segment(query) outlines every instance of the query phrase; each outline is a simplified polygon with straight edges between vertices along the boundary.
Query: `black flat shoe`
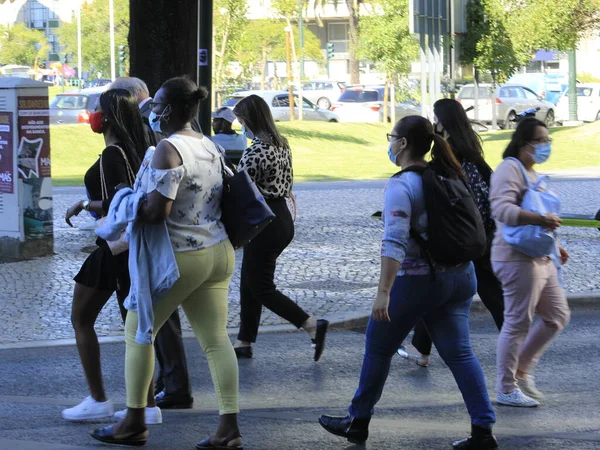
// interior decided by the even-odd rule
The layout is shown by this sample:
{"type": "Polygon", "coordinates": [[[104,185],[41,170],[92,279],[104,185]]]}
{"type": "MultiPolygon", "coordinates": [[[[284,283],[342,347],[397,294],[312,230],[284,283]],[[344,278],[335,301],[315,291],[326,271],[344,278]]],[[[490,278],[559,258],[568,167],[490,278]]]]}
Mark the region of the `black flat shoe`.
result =
{"type": "Polygon", "coordinates": [[[315,349],[314,357],[314,361],[319,361],[325,347],[325,339],[329,324],[329,321],[322,319],[317,320],[317,325],[315,339],[312,339],[312,343],[314,344],[314,351],[315,349]]]}
{"type": "Polygon", "coordinates": [[[471,436],[465,439],[453,443],[453,449],[458,450],[498,450],[500,447],[495,437],[492,433],[491,429],[488,429],[472,425],[471,436]]]}
{"type": "Polygon", "coordinates": [[[353,444],[364,445],[368,437],[368,427],[371,419],[358,419],[350,416],[342,417],[336,417],[325,415],[321,415],[319,419],[319,424],[327,431],[337,436],[344,437],[353,444]]]}
{"type": "Polygon", "coordinates": [[[176,395],[167,395],[163,392],[158,394],[155,398],[157,406],[161,409],[189,409],[193,407],[193,397],[185,395],[186,396],[176,395]]]}
{"type": "Polygon", "coordinates": [[[238,359],[249,359],[253,358],[253,350],[251,346],[248,346],[244,347],[234,347],[234,350],[238,359]]]}
{"type": "Polygon", "coordinates": [[[120,436],[115,436],[113,432],[113,425],[106,427],[97,429],[90,433],[91,437],[105,443],[130,446],[142,446],[146,444],[148,436],[148,430],[137,432],[127,433],[120,436]]]}
{"type": "Polygon", "coordinates": [[[238,446],[234,445],[229,445],[232,441],[236,439],[241,438],[241,434],[238,432],[225,439],[219,444],[211,444],[210,437],[203,440],[197,443],[196,444],[195,448],[199,450],[204,449],[235,450],[243,450],[243,446],[239,445],[238,446]]]}

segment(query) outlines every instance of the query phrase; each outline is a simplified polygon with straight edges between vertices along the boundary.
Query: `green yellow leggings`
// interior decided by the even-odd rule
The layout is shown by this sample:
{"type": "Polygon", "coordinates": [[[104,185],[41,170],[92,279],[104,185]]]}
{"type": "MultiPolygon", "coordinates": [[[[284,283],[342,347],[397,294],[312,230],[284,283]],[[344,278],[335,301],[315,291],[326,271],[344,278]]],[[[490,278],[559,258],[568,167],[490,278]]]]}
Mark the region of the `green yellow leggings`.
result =
{"type": "MultiPolygon", "coordinates": [[[[228,300],[229,285],[235,263],[235,253],[228,239],[211,247],[197,251],[181,252],[175,254],[181,276],[166,296],[154,304],[154,336],[176,308],[181,305],[193,329],[194,333],[207,357],[221,415],[239,413],[238,394],[239,377],[237,359],[227,332],[228,300]]],[[[132,408],[144,408],[147,404],[147,393],[153,378],[154,366],[154,346],[135,343],[135,338],[138,322],[137,312],[130,311],[127,315],[125,328],[126,342],[125,372],[127,395],[127,407],[132,408]]]]}

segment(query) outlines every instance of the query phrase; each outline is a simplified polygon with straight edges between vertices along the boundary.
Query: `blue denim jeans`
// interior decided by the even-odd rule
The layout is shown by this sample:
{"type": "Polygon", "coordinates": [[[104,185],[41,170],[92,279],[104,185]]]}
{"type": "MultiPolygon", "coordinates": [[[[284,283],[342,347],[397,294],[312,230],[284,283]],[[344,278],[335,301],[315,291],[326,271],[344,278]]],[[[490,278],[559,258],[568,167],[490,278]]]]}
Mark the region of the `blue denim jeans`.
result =
{"type": "Polygon", "coordinates": [[[490,429],[495,422],[495,414],[487,390],[482,368],[471,348],[468,317],[473,295],[476,291],[476,279],[472,263],[470,263],[454,269],[436,273],[435,280],[429,275],[407,275],[397,277],[391,292],[389,310],[390,322],[379,322],[371,319],[368,325],[366,336],[366,346],[359,385],[349,409],[350,415],[357,418],[370,418],[373,414],[375,405],[380,399],[389,371],[392,357],[399,346],[419,320],[423,321],[441,357],[451,370],[461,392],[473,424],[490,429]]]}

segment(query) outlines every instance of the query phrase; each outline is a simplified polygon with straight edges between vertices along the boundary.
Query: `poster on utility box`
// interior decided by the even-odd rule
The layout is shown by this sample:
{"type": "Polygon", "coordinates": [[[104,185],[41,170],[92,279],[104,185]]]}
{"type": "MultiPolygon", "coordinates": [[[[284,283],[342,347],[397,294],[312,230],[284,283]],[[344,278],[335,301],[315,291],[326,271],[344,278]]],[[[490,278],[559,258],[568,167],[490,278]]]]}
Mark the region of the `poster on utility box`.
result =
{"type": "Polygon", "coordinates": [[[17,153],[17,166],[19,174],[19,178],[25,179],[34,178],[46,178],[51,176],[50,149],[49,110],[48,97],[44,96],[34,96],[30,97],[18,97],[18,129],[19,145],[17,153]]]}
{"type": "Polygon", "coordinates": [[[13,129],[12,112],[6,112],[2,111],[0,114],[0,193],[13,194],[14,192],[13,165],[13,129]]]}

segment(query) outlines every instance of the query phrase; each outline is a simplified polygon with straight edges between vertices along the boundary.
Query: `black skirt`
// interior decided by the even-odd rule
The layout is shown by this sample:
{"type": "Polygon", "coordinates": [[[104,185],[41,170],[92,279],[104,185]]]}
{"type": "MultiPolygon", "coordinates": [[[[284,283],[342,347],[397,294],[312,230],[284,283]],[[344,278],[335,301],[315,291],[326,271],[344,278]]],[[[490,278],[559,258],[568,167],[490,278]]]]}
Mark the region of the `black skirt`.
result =
{"type": "Polygon", "coordinates": [[[127,293],[130,287],[130,281],[128,263],[128,258],[129,252],[127,251],[115,256],[111,252],[107,244],[103,240],[97,239],[98,248],[91,253],[85,261],[77,275],[74,277],[74,281],[85,286],[99,290],[117,291],[127,293]]]}

